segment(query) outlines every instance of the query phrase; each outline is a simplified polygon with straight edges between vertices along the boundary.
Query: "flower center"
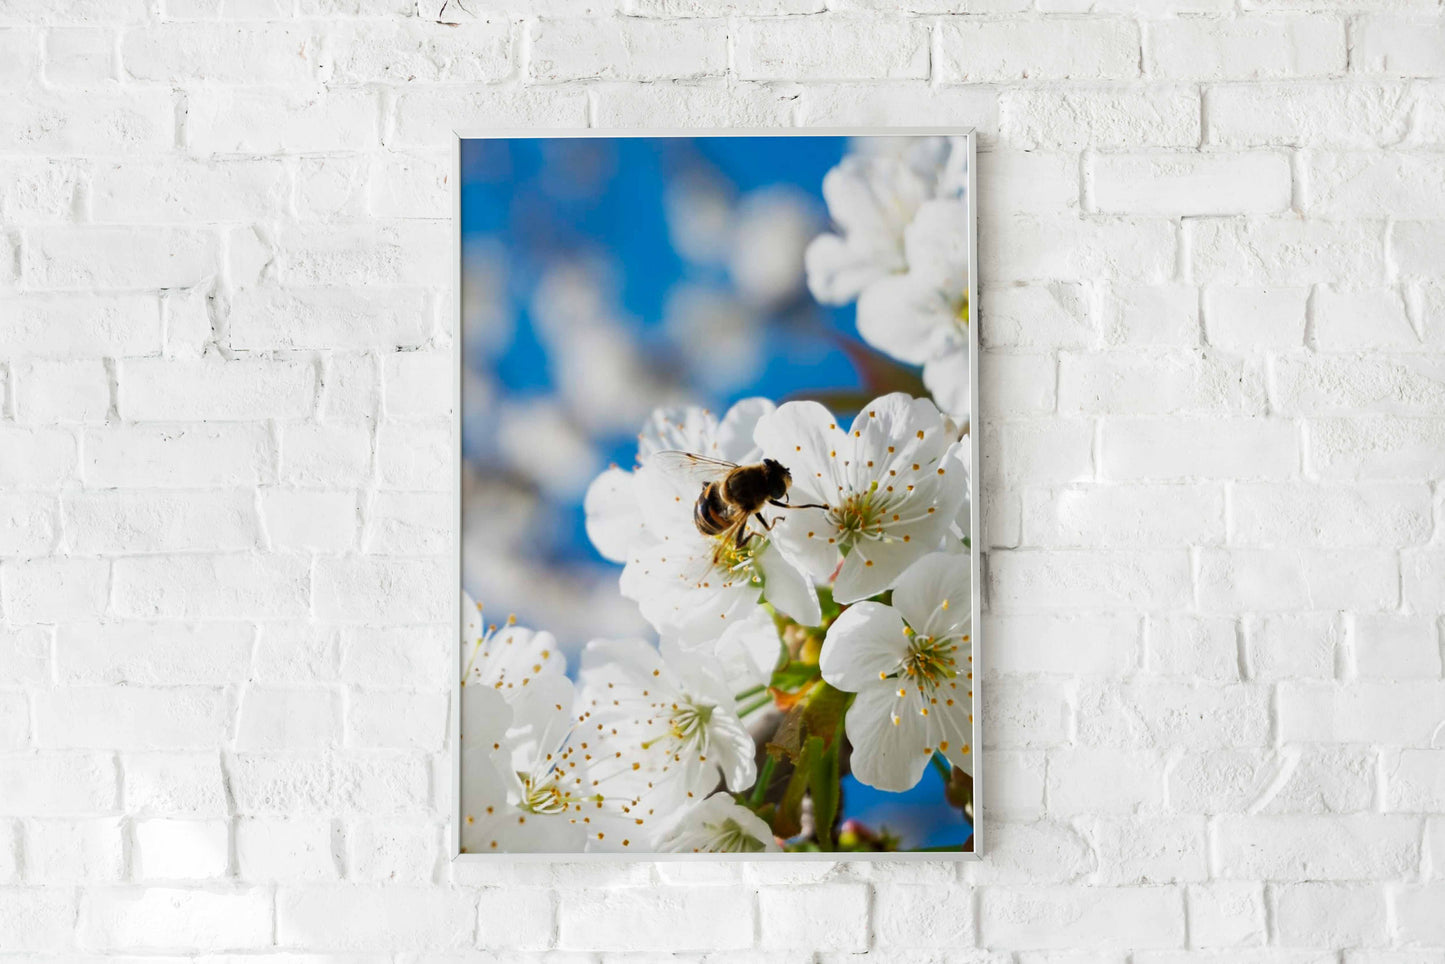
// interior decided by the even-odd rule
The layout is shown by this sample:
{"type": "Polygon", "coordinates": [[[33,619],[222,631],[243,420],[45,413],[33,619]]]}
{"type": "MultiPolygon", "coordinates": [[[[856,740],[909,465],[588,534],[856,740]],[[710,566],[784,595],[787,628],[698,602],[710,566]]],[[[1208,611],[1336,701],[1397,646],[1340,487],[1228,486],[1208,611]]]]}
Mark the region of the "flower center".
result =
{"type": "Polygon", "coordinates": [[[914,635],[910,640],[909,651],[900,664],[899,674],[919,688],[920,692],[931,693],[945,682],[956,677],[958,673],[953,640],[914,635]]]}
{"type": "Polygon", "coordinates": [[[828,515],[830,521],[840,534],[840,543],[845,547],[849,547],[860,538],[879,539],[883,538],[884,524],[890,512],[889,500],[879,495],[875,481],[866,492],[850,494],[842,504],[829,509],[828,515]]]}
{"type": "Polygon", "coordinates": [[[761,577],[754,559],[765,539],[756,534],[749,538],[743,546],[738,546],[735,536],[729,532],[721,536],[714,537],[713,565],[727,576],[734,579],[741,576],[754,583],[760,582],[761,577]]]}
{"type": "Polygon", "coordinates": [[[685,745],[694,742],[706,743],[706,728],[713,714],[714,707],[710,705],[697,705],[685,700],[671,718],[670,732],[674,739],[685,745]]]}
{"type": "Polygon", "coordinates": [[[593,802],[601,798],[596,796],[584,796],[570,791],[561,784],[561,773],[555,768],[540,776],[518,773],[523,789],[522,797],[518,804],[519,809],[539,815],[552,815],[563,814],[582,802],[593,802]]]}
{"type": "Polygon", "coordinates": [[[963,296],[955,303],[955,313],[956,319],[960,327],[966,329],[970,321],[970,303],[968,293],[966,287],[963,296]]]}
{"type": "Polygon", "coordinates": [[[765,844],[751,835],[731,817],[718,824],[704,824],[704,828],[713,834],[713,843],[715,852],[734,853],[749,853],[762,852],[765,848],[765,844]]]}
{"type": "Polygon", "coordinates": [[[685,699],[673,705],[666,733],[642,743],[643,749],[649,749],[661,741],[667,741],[675,745],[673,752],[693,746],[700,751],[705,751],[709,742],[707,728],[713,715],[715,707],[709,704],[697,704],[685,699]]]}

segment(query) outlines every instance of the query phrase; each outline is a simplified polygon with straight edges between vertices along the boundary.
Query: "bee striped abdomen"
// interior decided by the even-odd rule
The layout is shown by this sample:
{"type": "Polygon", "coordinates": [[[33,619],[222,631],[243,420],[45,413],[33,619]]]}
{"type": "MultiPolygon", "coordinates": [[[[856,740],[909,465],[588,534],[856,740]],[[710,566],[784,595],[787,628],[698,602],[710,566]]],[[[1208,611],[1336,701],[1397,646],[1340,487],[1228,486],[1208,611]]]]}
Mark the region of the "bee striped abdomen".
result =
{"type": "Polygon", "coordinates": [[[714,536],[725,532],[732,524],[732,514],[728,505],[718,490],[718,483],[706,483],[703,488],[694,508],[694,521],[699,531],[705,535],[714,536]]]}

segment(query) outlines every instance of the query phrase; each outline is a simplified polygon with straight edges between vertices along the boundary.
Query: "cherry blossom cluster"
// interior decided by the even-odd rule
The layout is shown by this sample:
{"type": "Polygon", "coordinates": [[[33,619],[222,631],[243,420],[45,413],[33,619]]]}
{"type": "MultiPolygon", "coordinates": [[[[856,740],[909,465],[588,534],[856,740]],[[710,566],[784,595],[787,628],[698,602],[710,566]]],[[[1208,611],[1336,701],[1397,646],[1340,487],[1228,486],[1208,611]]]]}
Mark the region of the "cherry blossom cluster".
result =
{"type": "MultiPolygon", "coordinates": [[[[876,349],[921,370],[932,399],[895,391],[870,400],[848,421],[816,402],[744,398],[720,416],[695,406],[660,407],[640,427],[636,466],[602,471],[586,492],[587,533],[600,554],[622,566],[618,586],[655,631],[657,641],[596,639],[586,645],[571,677],[552,636],[513,625],[489,626],[469,599],[463,636],[462,843],[464,852],[763,852],[779,850],[798,835],[764,781],[789,711],[818,700],[841,709],[829,743],[835,765],[846,736],[848,769],[859,782],[898,793],[916,787],[931,762],[947,773],[972,773],[973,691],[969,502],[966,159],[961,140],[928,137],[852,153],[827,175],[823,190],[836,231],[814,238],[806,257],[809,288],[826,304],[856,300],[860,336],[876,349]],[[785,504],[768,505],[743,534],[705,535],[694,520],[698,480],[670,469],[661,452],[686,452],[742,467],[774,459],[792,478],[785,504]]],[[[813,827],[815,843],[833,839],[827,828],[813,827]]],[[[817,764],[793,754],[793,769],[817,764]]]]}

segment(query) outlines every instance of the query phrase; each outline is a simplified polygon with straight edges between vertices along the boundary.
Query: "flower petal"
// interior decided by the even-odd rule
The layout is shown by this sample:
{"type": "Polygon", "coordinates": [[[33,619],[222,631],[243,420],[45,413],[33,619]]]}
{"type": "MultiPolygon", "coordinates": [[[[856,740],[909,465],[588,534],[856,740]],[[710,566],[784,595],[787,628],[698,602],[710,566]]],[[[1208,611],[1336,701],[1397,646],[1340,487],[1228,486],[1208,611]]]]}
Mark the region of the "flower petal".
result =
{"type": "Polygon", "coordinates": [[[941,409],[953,415],[967,416],[971,410],[969,358],[967,346],[929,360],[923,367],[923,381],[941,409]]]}
{"type": "Polygon", "coordinates": [[[908,652],[908,641],[902,617],[891,607],[877,602],[862,602],[848,608],[829,627],[819,661],[819,668],[824,680],[836,688],[850,692],[861,692],[880,683],[881,678],[896,672],[908,652]]]}
{"type": "Polygon", "coordinates": [[[754,436],[757,422],[777,408],[771,400],[759,397],[741,399],[731,407],[717,427],[716,440],[717,457],[742,464],[758,461],[761,457],[754,436]]]}
{"type": "Polygon", "coordinates": [[[937,512],[907,524],[894,526],[885,539],[860,539],[846,557],[834,585],[834,598],[841,603],[849,603],[868,598],[893,587],[910,565],[923,556],[940,548],[948,533],[956,503],[941,503],[937,512]]]}
{"type": "Polygon", "coordinates": [[[926,556],[913,563],[896,582],[892,604],[916,632],[936,638],[959,637],[971,619],[971,568],[969,556],[960,554],[935,553],[926,556]]]}
{"type": "MultiPolygon", "coordinates": [[[[781,654],[781,642],[774,621],[764,608],[756,607],[747,617],[728,628],[713,644],[712,653],[719,664],[726,691],[730,694],[735,694],[768,682],[781,654]]],[[[696,648],[698,644],[677,640],[683,649],[696,648]]],[[[667,647],[668,641],[664,640],[663,647],[667,647]]]]}
{"type": "Polygon", "coordinates": [[[958,326],[948,296],[932,278],[910,273],[878,279],[866,288],[858,298],[857,323],[860,336],[870,345],[898,360],[911,365],[922,365],[948,345],[952,330],[958,326]]]}
{"type": "Polygon", "coordinates": [[[727,788],[734,792],[740,792],[751,787],[756,780],[755,745],[752,737],[739,718],[730,712],[725,712],[720,706],[707,727],[710,741],[707,760],[714,762],[722,772],[727,788]]]}
{"type": "Polygon", "coordinates": [[[587,534],[594,546],[605,558],[618,563],[625,563],[632,543],[645,528],[645,520],[635,492],[633,474],[614,466],[605,470],[588,486],[584,501],[587,534]]]}
{"type": "Polygon", "coordinates": [[[659,451],[674,450],[691,452],[718,458],[714,450],[717,425],[716,417],[706,410],[695,406],[680,406],[654,409],[639,435],[638,459],[643,462],[651,455],[659,451]]]}
{"type": "Polygon", "coordinates": [[[839,562],[839,550],[834,528],[827,520],[825,510],[799,509],[787,513],[774,524],[770,538],[770,545],[775,546],[787,560],[807,577],[822,581],[830,579],[839,562]]]}
{"type": "MultiPolygon", "coordinates": [[[[770,539],[759,554],[758,562],[763,571],[765,583],[764,593],[767,599],[778,611],[804,626],[817,626],[821,621],[821,610],[816,590],[812,582],[792,563],[784,555],[770,539]]],[[[818,512],[818,510],[798,510],[808,512],[818,512]]]]}
{"type": "Polygon", "coordinates": [[[854,300],[871,284],[890,273],[887,266],[901,267],[901,257],[880,263],[878,253],[861,246],[851,245],[836,234],[822,234],[809,243],[804,258],[809,290],[819,303],[829,305],[844,305],[854,300]]]}
{"type": "Polygon", "coordinates": [[[828,410],[816,401],[787,402],[758,421],[754,437],[764,456],[774,459],[789,469],[796,492],[790,491],[790,501],[797,503],[810,502],[829,502],[830,497],[836,498],[841,458],[846,457],[848,437],[828,410]]]}
{"type": "Polygon", "coordinates": [[[968,281],[968,205],[964,199],[931,199],[920,205],[904,232],[904,248],[910,274],[928,278],[954,293],[966,292],[968,281]]]}
{"type": "Polygon", "coordinates": [[[892,687],[874,685],[857,695],[847,714],[844,727],[852,747],[851,768],[853,776],[866,785],[887,791],[900,792],[910,789],[918,783],[931,755],[922,751],[929,747],[926,718],[920,714],[921,703],[916,690],[909,688],[901,698],[892,687]]]}

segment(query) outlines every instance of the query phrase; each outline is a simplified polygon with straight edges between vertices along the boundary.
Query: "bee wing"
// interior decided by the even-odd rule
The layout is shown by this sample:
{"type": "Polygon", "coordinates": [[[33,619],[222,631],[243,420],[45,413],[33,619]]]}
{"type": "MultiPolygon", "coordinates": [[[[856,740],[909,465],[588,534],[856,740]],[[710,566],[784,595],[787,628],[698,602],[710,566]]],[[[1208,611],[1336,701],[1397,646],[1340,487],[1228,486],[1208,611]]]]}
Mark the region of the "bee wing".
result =
{"type": "Polygon", "coordinates": [[[665,450],[653,454],[645,460],[645,464],[656,466],[674,478],[687,481],[699,487],[707,483],[721,480],[731,471],[738,467],[736,463],[710,458],[692,453],[674,450],[665,450]]]}

